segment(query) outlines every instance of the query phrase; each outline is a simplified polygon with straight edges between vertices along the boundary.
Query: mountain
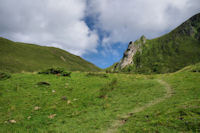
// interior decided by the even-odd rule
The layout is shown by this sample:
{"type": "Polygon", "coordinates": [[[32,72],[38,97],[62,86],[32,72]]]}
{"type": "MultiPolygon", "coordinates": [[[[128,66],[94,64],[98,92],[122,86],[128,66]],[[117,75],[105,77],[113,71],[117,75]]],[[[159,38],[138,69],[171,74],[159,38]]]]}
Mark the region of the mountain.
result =
{"type": "Polygon", "coordinates": [[[58,48],[42,46],[39,46],[34,44],[30,44],[15,42],[8,40],[4,38],[0,38],[0,69],[1,71],[16,72],[28,71],[30,72],[48,68],[51,67],[62,67],[70,71],[98,71],[101,69],[90,63],[78,56],[76,56],[58,48]]]}
{"type": "Polygon", "coordinates": [[[134,42],[130,42],[127,49],[124,53],[124,55],[120,62],[116,63],[107,70],[112,71],[122,71],[126,72],[149,73],[162,73],[173,72],[178,70],[188,65],[193,64],[200,62],[200,13],[195,15],[169,33],[157,38],[150,40],[143,36],[139,39],[134,42]]]}

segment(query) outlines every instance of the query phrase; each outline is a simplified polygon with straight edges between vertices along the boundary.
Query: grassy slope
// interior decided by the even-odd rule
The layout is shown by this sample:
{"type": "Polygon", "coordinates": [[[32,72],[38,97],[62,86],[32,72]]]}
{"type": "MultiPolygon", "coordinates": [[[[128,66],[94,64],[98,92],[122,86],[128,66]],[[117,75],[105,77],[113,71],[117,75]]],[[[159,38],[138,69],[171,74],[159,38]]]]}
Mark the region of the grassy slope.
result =
{"type": "Polygon", "coordinates": [[[97,71],[101,69],[77,56],[71,54],[63,50],[57,48],[40,46],[31,44],[20,43],[14,42],[11,41],[3,38],[0,38],[0,70],[5,71],[13,72],[30,71],[37,71],[43,69],[54,66],[57,67],[63,67],[68,70],[92,71],[97,71]]]}
{"type": "Polygon", "coordinates": [[[173,96],[167,100],[161,103],[149,108],[144,111],[134,115],[134,116],[130,118],[128,122],[122,127],[117,131],[122,132],[128,132],[132,131],[139,132],[168,132],[172,133],[179,132],[200,132],[200,97],[199,99],[200,91],[200,87],[199,89],[200,84],[199,79],[200,81],[200,73],[188,72],[183,72],[179,73],[176,73],[167,75],[160,75],[156,77],[162,78],[169,83],[172,87],[174,91],[174,92],[173,96]]]}
{"type": "Polygon", "coordinates": [[[120,114],[125,114],[138,107],[140,107],[153,100],[165,96],[165,88],[156,79],[161,79],[169,83],[172,87],[174,92],[171,97],[159,103],[148,108],[141,112],[137,113],[130,117],[124,125],[117,130],[120,132],[181,132],[196,132],[200,131],[200,99],[199,97],[200,93],[199,89],[200,83],[200,73],[194,72],[183,71],[178,73],[159,75],[142,75],[120,74],[107,74],[108,78],[100,73],[95,75],[90,74],[88,77],[86,73],[81,73],[77,72],[73,73],[71,78],[51,75],[25,74],[13,74],[11,79],[0,81],[0,132],[74,132],[92,132],[103,132],[111,126],[113,120],[120,118],[120,114]],[[37,83],[41,81],[45,81],[50,83],[50,86],[38,86],[37,83]],[[66,100],[60,100],[65,95],[71,102],[69,105],[66,100]],[[12,119],[17,120],[17,123],[13,124],[6,122],[12,119]],[[57,114],[52,120],[47,117],[52,114],[57,114]],[[34,109],[35,105],[41,107],[41,109],[35,111],[34,109]],[[103,98],[98,97],[104,94],[103,98]],[[51,92],[55,89],[55,93],[51,92]],[[31,119],[27,119],[30,115],[31,119]]]}
{"type": "Polygon", "coordinates": [[[135,64],[127,67],[124,71],[130,71],[142,73],[161,73],[174,72],[188,65],[193,64],[200,62],[200,14],[197,14],[171,32],[163,36],[151,40],[147,40],[147,42],[142,47],[142,52],[138,52],[134,57],[134,60],[133,58],[135,64]]]}
{"type": "Polygon", "coordinates": [[[122,74],[120,75],[110,74],[108,78],[93,76],[87,76],[86,73],[79,73],[77,72],[72,74],[71,78],[60,77],[52,75],[24,74],[14,74],[11,79],[0,81],[1,90],[0,91],[1,96],[0,97],[0,132],[51,132],[59,132],[63,131],[78,132],[92,132],[104,130],[110,124],[112,120],[116,118],[118,114],[129,112],[133,107],[142,105],[146,103],[150,100],[152,100],[163,95],[164,91],[161,85],[157,83],[154,79],[144,80],[144,76],[140,75],[128,75],[122,74]],[[49,87],[35,85],[41,81],[45,81],[51,84],[49,87]],[[4,123],[4,122],[14,118],[17,122],[16,124],[4,123]],[[60,99],[64,96],[71,101],[71,105],[66,103],[68,102],[60,99]],[[112,90],[110,83],[117,78],[117,83],[114,85],[112,90]],[[50,119],[47,117],[51,114],[57,114],[54,119],[50,119]],[[103,94],[106,94],[105,98],[99,98],[102,94],[102,90],[104,90],[103,94]],[[35,106],[41,107],[39,111],[34,111],[35,106]],[[28,116],[32,116],[30,120],[27,119],[28,116]],[[51,91],[53,90],[57,91],[54,93],[51,91]]]}
{"type": "Polygon", "coordinates": [[[190,65],[186,67],[185,67],[177,72],[200,72],[200,63],[198,63],[194,65],[190,65]]]}

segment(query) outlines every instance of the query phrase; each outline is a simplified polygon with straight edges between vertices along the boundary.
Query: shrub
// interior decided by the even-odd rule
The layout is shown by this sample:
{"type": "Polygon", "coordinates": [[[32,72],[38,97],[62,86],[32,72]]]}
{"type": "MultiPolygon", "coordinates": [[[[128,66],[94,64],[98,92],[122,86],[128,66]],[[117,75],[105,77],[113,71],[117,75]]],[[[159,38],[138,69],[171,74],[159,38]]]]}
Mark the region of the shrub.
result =
{"type": "Polygon", "coordinates": [[[38,74],[54,74],[63,76],[67,76],[70,77],[71,73],[72,72],[68,72],[63,69],[64,68],[60,68],[56,67],[58,68],[51,68],[38,72],[38,74]]]}
{"type": "Polygon", "coordinates": [[[2,72],[0,72],[0,80],[5,80],[10,78],[12,76],[8,73],[2,72]]]}
{"type": "Polygon", "coordinates": [[[46,82],[42,81],[44,82],[38,82],[37,85],[45,85],[50,86],[50,83],[46,82]]]}
{"type": "Polygon", "coordinates": [[[104,73],[94,73],[90,72],[85,75],[87,76],[90,77],[88,76],[93,76],[105,78],[108,78],[108,75],[104,73]]]}
{"type": "Polygon", "coordinates": [[[60,74],[65,70],[62,68],[51,68],[44,70],[40,72],[37,73],[39,74],[60,74]]]}
{"type": "Polygon", "coordinates": [[[62,74],[62,76],[66,76],[70,77],[71,76],[71,72],[67,72],[66,71],[62,72],[61,76],[62,74]]]}

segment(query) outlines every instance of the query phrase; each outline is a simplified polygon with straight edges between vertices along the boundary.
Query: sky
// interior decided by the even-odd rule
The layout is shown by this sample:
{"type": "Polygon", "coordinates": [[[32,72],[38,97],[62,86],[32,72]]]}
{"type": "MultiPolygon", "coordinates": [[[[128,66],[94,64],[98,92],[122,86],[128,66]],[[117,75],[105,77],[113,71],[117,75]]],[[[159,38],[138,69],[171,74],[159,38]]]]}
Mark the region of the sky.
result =
{"type": "Polygon", "coordinates": [[[200,12],[200,0],[0,0],[0,36],[14,41],[38,44],[44,46],[51,46],[60,48],[79,56],[91,62],[101,68],[105,68],[120,60],[130,41],[134,41],[144,35],[149,39],[155,38],[169,32],[189,18],[200,12]]]}

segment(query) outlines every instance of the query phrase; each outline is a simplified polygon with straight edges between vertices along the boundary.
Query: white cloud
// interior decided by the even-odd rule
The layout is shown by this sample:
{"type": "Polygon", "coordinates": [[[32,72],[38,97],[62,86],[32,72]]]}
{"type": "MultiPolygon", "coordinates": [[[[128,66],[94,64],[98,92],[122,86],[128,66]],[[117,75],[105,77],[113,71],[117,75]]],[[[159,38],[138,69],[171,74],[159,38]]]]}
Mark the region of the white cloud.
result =
{"type": "Polygon", "coordinates": [[[196,13],[200,12],[200,0],[90,0],[90,4],[89,9],[90,13],[92,11],[97,17],[98,23],[96,23],[96,27],[109,33],[109,36],[105,36],[102,43],[108,45],[117,42],[122,42],[122,43],[137,39],[143,34],[150,38],[157,37],[171,30],[196,13]]]}
{"type": "Polygon", "coordinates": [[[89,51],[95,53],[98,42],[98,36],[95,31],[91,31],[83,20],[85,16],[86,4],[86,0],[19,0],[0,0],[0,18],[1,16],[0,23],[0,35],[16,41],[40,44],[41,45],[46,45],[59,47],[78,55],[82,55],[89,51]]]}
{"type": "Polygon", "coordinates": [[[97,31],[104,31],[109,34],[103,36],[102,42],[104,49],[104,53],[113,53],[113,57],[117,55],[116,50],[113,50],[112,44],[118,42],[127,44],[129,41],[137,39],[142,35],[144,35],[150,38],[157,37],[171,30],[196,13],[200,12],[200,0],[0,0],[0,36],[6,37],[15,41],[19,41],[43,45],[54,46],[61,48],[78,55],[83,55],[90,52],[97,52],[97,47],[100,36],[97,31]],[[84,20],[87,15],[96,17],[93,30],[89,28],[84,20]],[[105,46],[111,44],[110,47],[105,46]]]}

